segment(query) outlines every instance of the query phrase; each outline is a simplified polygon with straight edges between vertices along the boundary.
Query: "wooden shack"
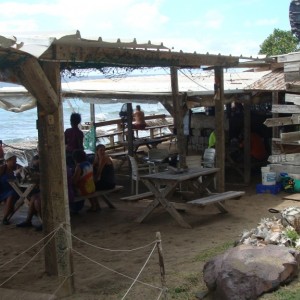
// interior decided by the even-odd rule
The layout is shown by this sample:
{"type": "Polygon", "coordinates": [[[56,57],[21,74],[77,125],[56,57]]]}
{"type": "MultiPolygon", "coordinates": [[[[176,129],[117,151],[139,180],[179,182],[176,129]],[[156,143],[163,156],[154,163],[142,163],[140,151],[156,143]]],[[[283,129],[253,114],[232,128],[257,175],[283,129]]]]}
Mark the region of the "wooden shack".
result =
{"type": "Polygon", "coordinates": [[[271,170],[278,172],[276,173],[300,174],[300,162],[299,158],[300,148],[299,142],[300,138],[299,123],[300,125],[300,112],[299,108],[300,102],[300,77],[299,73],[300,63],[300,52],[281,55],[277,58],[278,62],[284,65],[284,68],[282,73],[285,92],[284,97],[280,97],[273,102],[272,110],[273,118],[266,121],[266,125],[273,128],[274,132],[272,143],[272,156],[270,156],[269,161],[271,164],[271,170]]]}
{"type": "MultiPolygon", "coordinates": [[[[72,293],[73,287],[71,247],[70,226],[70,219],[68,207],[67,186],[62,113],[61,82],[61,71],[66,70],[74,70],[92,68],[101,70],[106,67],[116,67],[133,69],[159,67],[170,68],[171,75],[170,80],[172,88],[172,107],[174,114],[174,124],[177,129],[178,149],[180,156],[184,158],[185,146],[184,148],[183,118],[187,108],[187,94],[179,95],[178,82],[178,70],[184,68],[194,69],[208,66],[214,70],[215,76],[215,89],[213,98],[215,102],[215,129],[218,142],[216,146],[217,160],[216,164],[220,169],[217,180],[218,191],[224,191],[224,179],[225,141],[223,123],[224,125],[224,89],[223,72],[224,68],[239,67],[240,57],[234,56],[173,52],[162,45],[154,45],[150,43],[138,44],[135,40],[130,43],[111,43],[103,42],[101,38],[97,40],[88,40],[81,38],[80,33],[76,31],[76,34],[50,40],[48,46],[35,56],[22,50],[24,45],[15,39],[10,39],[0,36],[0,81],[22,84],[37,101],[38,114],[37,119],[41,172],[41,190],[43,201],[42,207],[45,236],[58,229],[54,242],[48,243],[45,249],[45,259],[46,271],[51,274],[58,274],[62,281],[62,293],[66,295],[72,293]]],[[[270,62],[252,61],[253,65],[259,65],[269,66],[270,62]]]]}

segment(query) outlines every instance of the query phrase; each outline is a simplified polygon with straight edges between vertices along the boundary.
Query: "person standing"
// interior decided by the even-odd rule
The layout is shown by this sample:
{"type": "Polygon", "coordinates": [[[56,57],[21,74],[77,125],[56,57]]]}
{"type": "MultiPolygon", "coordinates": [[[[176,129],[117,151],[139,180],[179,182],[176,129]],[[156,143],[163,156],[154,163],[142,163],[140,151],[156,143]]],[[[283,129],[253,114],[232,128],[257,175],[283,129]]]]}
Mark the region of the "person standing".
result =
{"type": "Polygon", "coordinates": [[[0,140],[0,165],[2,165],[4,161],[4,151],[2,145],[2,140],[0,140]]]}
{"type": "Polygon", "coordinates": [[[210,135],[209,136],[208,144],[208,148],[215,148],[216,142],[216,138],[215,131],[212,131],[210,135]]]}
{"type": "Polygon", "coordinates": [[[66,152],[66,157],[67,165],[73,167],[74,165],[73,159],[72,155],[74,150],[82,150],[84,149],[83,144],[84,135],[82,131],[78,127],[81,122],[81,115],[78,113],[72,113],[70,117],[70,120],[71,128],[66,129],[64,133],[65,138],[66,152]]]}

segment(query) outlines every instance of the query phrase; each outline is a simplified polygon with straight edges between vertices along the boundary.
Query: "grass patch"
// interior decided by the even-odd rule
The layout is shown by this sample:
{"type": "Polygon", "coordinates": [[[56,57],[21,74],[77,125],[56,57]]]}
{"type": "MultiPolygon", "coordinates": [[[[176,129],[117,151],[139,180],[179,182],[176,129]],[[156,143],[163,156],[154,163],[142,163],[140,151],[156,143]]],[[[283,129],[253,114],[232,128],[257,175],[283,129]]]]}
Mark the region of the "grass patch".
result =
{"type": "Polygon", "coordinates": [[[195,294],[199,287],[200,278],[200,274],[196,273],[192,274],[189,274],[183,278],[183,283],[179,286],[172,288],[171,287],[168,291],[168,298],[171,299],[190,300],[195,299],[195,294]]]}
{"type": "Polygon", "coordinates": [[[203,251],[196,256],[195,259],[196,262],[205,262],[217,255],[222,253],[231,248],[234,246],[234,242],[226,242],[226,243],[219,245],[213,248],[209,248],[209,249],[203,251]]]}
{"type": "Polygon", "coordinates": [[[300,283],[299,278],[296,278],[293,282],[286,286],[284,286],[279,289],[278,290],[271,293],[267,293],[263,295],[260,299],[265,300],[299,300],[300,298],[300,283]]]}

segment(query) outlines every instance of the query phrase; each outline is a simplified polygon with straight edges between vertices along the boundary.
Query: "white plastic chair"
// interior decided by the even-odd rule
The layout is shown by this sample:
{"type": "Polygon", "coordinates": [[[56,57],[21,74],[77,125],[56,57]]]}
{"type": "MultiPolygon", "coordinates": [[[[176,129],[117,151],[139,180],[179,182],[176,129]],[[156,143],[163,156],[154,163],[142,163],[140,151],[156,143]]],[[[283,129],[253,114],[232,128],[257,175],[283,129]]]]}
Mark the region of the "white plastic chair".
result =
{"type": "Polygon", "coordinates": [[[208,168],[212,168],[215,167],[215,149],[213,148],[206,148],[203,155],[203,166],[208,168]]]}
{"type": "Polygon", "coordinates": [[[131,191],[133,194],[134,190],[134,181],[135,183],[135,193],[138,194],[139,192],[139,185],[140,175],[140,171],[145,171],[149,172],[149,165],[147,164],[143,164],[139,165],[134,157],[128,155],[131,167],[131,191]]]}
{"type": "MultiPolygon", "coordinates": [[[[206,148],[203,155],[203,161],[202,163],[203,167],[210,168],[214,168],[215,166],[215,158],[216,152],[215,148],[206,148]]],[[[214,187],[216,190],[216,177],[214,177],[214,187]]]]}

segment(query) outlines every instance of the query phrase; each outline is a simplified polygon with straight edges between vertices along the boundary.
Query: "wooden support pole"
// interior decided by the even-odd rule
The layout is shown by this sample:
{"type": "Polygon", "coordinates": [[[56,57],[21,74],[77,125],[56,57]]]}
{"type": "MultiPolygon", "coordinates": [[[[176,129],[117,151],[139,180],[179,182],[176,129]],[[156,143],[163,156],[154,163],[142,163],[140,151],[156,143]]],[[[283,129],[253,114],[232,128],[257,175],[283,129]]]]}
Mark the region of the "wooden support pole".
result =
{"type": "Polygon", "coordinates": [[[250,102],[244,103],[244,139],[243,138],[244,142],[243,141],[244,147],[244,181],[245,185],[250,183],[251,175],[251,110],[250,103],[248,103],[250,102]]]}
{"type": "Polygon", "coordinates": [[[95,105],[96,104],[92,103],[90,105],[90,122],[94,124],[95,122],[95,105]]]}
{"type": "MultiPolygon", "coordinates": [[[[48,114],[38,102],[38,130],[40,159],[41,177],[42,213],[44,234],[47,235],[55,229],[61,226],[67,231],[60,229],[53,240],[45,246],[45,264],[46,272],[51,275],[58,275],[62,282],[62,286],[59,292],[61,296],[71,295],[74,287],[73,280],[73,268],[71,251],[72,247],[71,236],[65,232],[71,232],[68,198],[67,174],[66,167],[65,148],[63,126],[63,112],[61,97],[57,108],[52,114],[48,114]]],[[[44,63],[43,68],[57,95],[60,95],[60,67],[59,63],[44,63]]]]}
{"type": "MultiPolygon", "coordinates": [[[[279,95],[278,91],[273,91],[272,94],[272,105],[274,104],[278,105],[279,103],[279,95]]],[[[272,132],[272,137],[277,138],[279,138],[279,128],[277,127],[273,127],[272,132]]],[[[273,115],[272,113],[272,118],[278,118],[279,115],[274,113],[273,115]]]]}
{"type": "Polygon", "coordinates": [[[224,76],[222,67],[214,67],[215,75],[215,97],[214,95],[215,103],[215,124],[216,146],[216,167],[221,169],[217,174],[217,192],[224,192],[225,188],[225,144],[224,121],[225,117],[224,112],[224,76]]]}
{"type": "Polygon", "coordinates": [[[134,136],[132,124],[133,122],[133,114],[132,103],[127,103],[127,124],[128,132],[127,130],[128,136],[128,155],[133,156],[134,152],[133,149],[133,138],[134,136]]]}
{"type": "Polygon", "coordinates": [[[179,166],[180,168],[184,167],[184,163],[185,147],[186,144],[185,139],[183,127],[183,118],[186,110],[184,109],[183,104],[182,98],[179,94],[178,81],[178,71],[176,67],[171,67],[171,84],[173,100],[173,106],[174,116],[173,114],[174,122],[174,127],[176,128],[177,142],[177,148],[179,156],[179,166]]]}
{"type": "Polygon", "coordinates": [[[163,296],[165,300],[166,298],[166,291],[167,291],[165,275],[165,269],[163,253],[162,245],[161,240],[161,236],[160,232],[157,232],[156,235],[157,243],[157,247],[159,259],[160,272],[161,276],[161,280],[163,291],[164,289],[163,296]]]}

